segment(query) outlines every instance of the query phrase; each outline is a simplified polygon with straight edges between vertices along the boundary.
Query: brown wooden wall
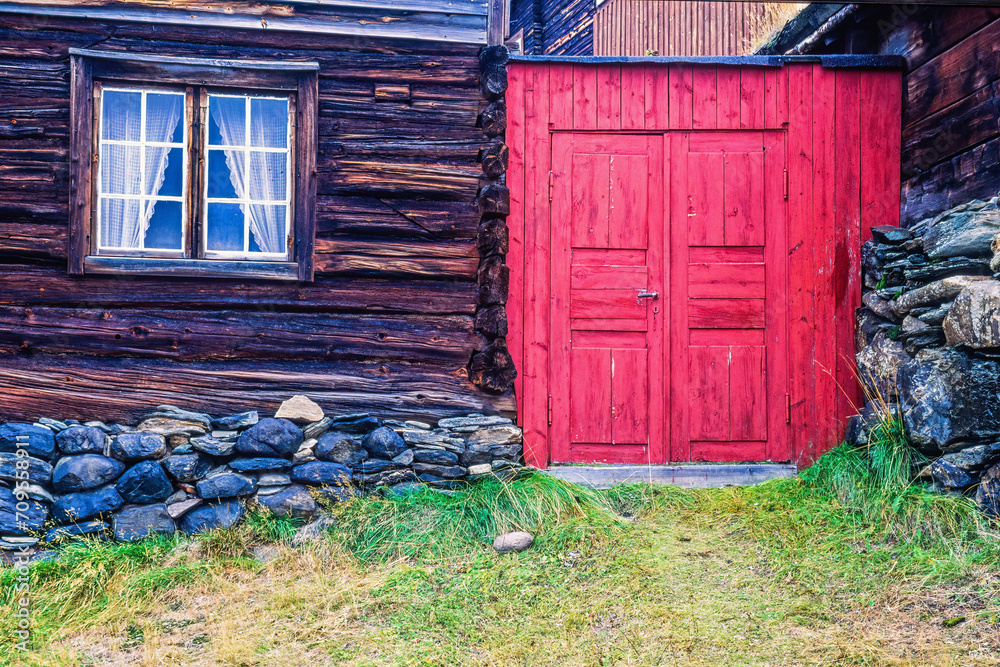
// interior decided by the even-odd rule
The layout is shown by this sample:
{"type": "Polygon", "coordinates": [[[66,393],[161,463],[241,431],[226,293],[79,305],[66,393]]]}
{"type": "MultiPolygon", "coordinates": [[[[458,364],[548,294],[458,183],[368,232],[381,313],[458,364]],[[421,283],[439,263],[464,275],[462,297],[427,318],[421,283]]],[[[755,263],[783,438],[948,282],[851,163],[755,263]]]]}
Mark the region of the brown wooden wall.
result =
{"type": "Polygon", "coordinates": [[[905,59],[902,147],[902,225],[908,225],[974,198],[987,199],[1000,193],[1000,7],[923,7],[912,4],[862,8],[853,18],[823,39],[809,52],[901,54],[905,59]]]}
{"type": "Polygon", "coordinates": [[[481,107],[476,46],[364,39],[289,32],[188,27],[0,14],[0,419],[54,417],[123,420],[150,406],[166,403],[219,411],[275,406],[291,393],[307,393],[336,411],[370,410],[385,416],[435,417],[472,411],[513,412],[512,397],[487,395],[468,382],[466,366],[483,341],[474,329],[480,212],[474,202],[482,173],[476,156],[485,139],[475,123],[481,107]],[[312,283],[66,275],[67,237],[70,46],[173,55],[320,61],[316,280],[312,283]],[[409,86],[409,99],[376,94],[381,84],[409,86]]]}
{"type": "Polygon", "coordinates": [[[763,2],[721,2],[693,0],[607,0],[598,10],[594,19],[594,56],[639,56],[652,55],[667,56],[742,55],[749,52],[755,32],[764,15],[763,2]]]}

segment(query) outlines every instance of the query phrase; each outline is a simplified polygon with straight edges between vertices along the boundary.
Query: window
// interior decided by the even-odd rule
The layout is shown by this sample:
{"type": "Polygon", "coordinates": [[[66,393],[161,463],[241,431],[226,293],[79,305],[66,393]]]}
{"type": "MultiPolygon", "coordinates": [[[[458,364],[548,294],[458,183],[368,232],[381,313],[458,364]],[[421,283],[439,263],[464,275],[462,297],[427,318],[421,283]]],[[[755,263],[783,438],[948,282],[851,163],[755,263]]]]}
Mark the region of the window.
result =
{"type": "Polygon", "coordinates": [[[141,273],[178,276],[219,276],[311,280],[314,243],[317,71],[315,63],[267,63],[252,61],[219,61],[72,50],[73,157],[71,179],[70,273],[141,273]]]}

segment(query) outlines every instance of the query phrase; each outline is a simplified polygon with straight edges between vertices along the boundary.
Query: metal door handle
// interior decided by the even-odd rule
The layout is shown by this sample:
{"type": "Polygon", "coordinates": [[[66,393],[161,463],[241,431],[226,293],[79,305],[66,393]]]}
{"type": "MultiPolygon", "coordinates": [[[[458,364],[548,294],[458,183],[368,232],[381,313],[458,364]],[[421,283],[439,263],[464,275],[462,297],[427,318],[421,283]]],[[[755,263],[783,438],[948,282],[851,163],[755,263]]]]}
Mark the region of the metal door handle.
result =
{"type": "Polygon", "coordinates": [[[647,299],[658,300],[660,295],[656,292],[642,292],[637,295],[637,299],[647,299]]]}

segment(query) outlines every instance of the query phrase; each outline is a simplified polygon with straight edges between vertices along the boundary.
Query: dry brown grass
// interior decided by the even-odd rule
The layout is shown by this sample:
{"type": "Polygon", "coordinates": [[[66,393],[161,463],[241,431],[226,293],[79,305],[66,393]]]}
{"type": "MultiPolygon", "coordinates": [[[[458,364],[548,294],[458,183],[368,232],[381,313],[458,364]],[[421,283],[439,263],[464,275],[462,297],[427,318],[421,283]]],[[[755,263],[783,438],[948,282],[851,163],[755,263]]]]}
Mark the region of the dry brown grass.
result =
{"type": "Polygon", "coordinates": [[[763,3],[760,14],[752,17],[750,29],[751,43],[750,53],[754,53],[763,46],[792,18],[810,3],[763,3]]]}

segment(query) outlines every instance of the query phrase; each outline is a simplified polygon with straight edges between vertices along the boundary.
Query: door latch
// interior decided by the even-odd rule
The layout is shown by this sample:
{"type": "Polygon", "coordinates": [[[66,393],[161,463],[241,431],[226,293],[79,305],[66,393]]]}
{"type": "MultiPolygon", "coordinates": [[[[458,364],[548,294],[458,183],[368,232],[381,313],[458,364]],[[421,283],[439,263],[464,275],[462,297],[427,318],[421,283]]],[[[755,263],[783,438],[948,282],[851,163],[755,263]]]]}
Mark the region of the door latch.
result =
{"type": "Polygon", "coordinates": [[[660,295],[656,292],[641,292],[637,295],[637,299],[647,299],[658,300],[660,295]]]}

